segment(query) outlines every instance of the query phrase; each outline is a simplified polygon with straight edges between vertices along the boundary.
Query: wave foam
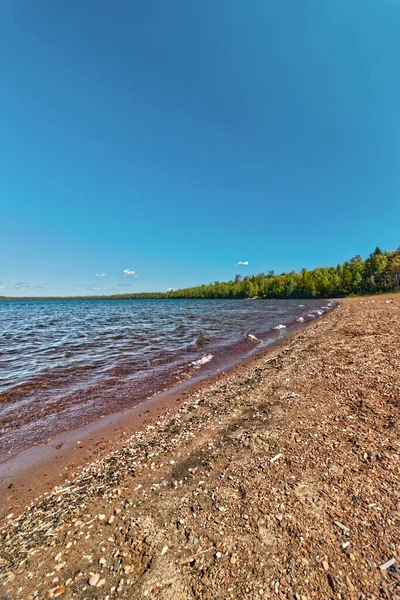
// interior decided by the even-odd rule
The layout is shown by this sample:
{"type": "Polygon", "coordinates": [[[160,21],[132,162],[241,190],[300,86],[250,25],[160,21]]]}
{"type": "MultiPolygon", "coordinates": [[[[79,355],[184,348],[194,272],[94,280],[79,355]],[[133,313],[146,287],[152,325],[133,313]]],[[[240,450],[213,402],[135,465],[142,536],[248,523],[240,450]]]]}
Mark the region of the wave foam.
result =
{"type": "Polygon", "coordinates": [[[263,340],[262,340],[251,334],[247,334],[247,338],[253,342],[258,343],[263,343],[263,340]]]}
{"type": "Polygon", "coordinates": [[[280,324],[272,328],[275,330],[279,330],[287,327],[285,326],[287,325],[280,324]]]}
{"type": "Polygon", "coordinates": [[[212,360],[213,356],[212,354],[207,354],[209,355],[205,355],[199,359],[191,363],[196,369],[207,363],[212,360]]]}

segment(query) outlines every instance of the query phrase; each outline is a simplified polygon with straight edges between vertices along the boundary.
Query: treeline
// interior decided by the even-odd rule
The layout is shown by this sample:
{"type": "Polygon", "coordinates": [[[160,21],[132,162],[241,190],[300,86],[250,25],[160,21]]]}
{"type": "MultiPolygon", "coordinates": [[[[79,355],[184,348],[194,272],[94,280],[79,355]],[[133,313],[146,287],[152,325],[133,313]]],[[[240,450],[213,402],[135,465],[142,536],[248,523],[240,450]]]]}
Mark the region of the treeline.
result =
{"type": "Polygon", "coordinates": [[[303,269],[299,272],[282,273],[278,275],[271,271],[253,276],[242,277],[236,274],[235,279],[227,282],[215,282],[211,284],[168,292],[164,297],[173,298],[251,298],[255,297],[268,298],[320,298],[341,297],[350,295],[371,294],[400,291],[400,248],[391,252],[382,251],[377,247],[364,261],[359,254],[349,261],[334,267],[322,267],[311,270],[303,269]]]}
{"type": "Polygon", "coordinates": [[[400,291],[400,248],[392,252],[382,251],[377,247],[373,253],[365,260],[359,255],[335,267],[320,267],[310,271],[303,269],[299,272],[282,273],[277,275],[272,271],[252,276],[246,276],[236,275],[235,279],[227,282],[219,282],[171,291],[164,293],[147,293],[125,294],[115,296],[111,298],[145,298],[149,299],[174,298],[224,299],[235,298],[295,298],[299,299],[310,298],[324,298],[339,297],[400,291]]]}
{"type": "Polygon", "coordinates": [[[157,299],[191,298],[206,299],[223,298],[227,299],[242,298],[298,298],[296,299],[342,297],[352,295],[361,295],[400,291],[400,247],[395,251],[382,251],[377,247],[364,261],[359,254],[349,261],[334,267],[320,267],[310,271],[303,269],[299,272],[282,273],[277,275],[272,271],[252,276],[246,276],[236,275],[235,279],[227,282],[219,282],[166,292],[157,292],[111,295],[113,296],[86,296],[74,297],[81,299],[157,299]]]}

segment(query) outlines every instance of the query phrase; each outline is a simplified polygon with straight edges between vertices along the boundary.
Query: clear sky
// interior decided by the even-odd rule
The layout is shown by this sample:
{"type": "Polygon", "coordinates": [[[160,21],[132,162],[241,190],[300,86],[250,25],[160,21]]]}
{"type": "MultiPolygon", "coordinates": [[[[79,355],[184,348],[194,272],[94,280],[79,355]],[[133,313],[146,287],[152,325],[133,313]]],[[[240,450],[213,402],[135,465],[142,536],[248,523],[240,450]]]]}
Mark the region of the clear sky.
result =
{"type": "Polygon", "coordinates": [[[377,246],[394,250],[400,243],[400,0],[0,0],[0,294],[15,295],[72,294],[161,290],[233,278],[236,273],[251,274],[272,269],[279,271],[335,264],[358,253],[364,256],[377,246]]]}

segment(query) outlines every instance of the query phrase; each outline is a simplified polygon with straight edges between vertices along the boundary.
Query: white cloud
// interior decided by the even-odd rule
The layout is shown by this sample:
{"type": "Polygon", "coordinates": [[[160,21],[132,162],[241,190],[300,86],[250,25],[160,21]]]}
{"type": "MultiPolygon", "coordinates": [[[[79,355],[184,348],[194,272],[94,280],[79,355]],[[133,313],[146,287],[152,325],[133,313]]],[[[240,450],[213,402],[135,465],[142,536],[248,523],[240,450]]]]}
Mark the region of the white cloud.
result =
{"type": "Polygon", "coordinates": [[[169,288],[167,288],[167,292],[171,292],[175,291],[175,288],[171,287],[169,288]]]}
{"type": "Polygon", "coordinates": [[[132,276],[134,277],[138,277],[137,272],[130,269],[126,269],[124,270],[123,271],[124,277],[132,276]]]}
{"type": "Polygon", "coordinates": [[[93,290],[97,291],[105,289],[95,284],[89,284],[91,285],[87,285],[81,286],[88,290],[93,290]]]}
{"type": "Polygon", "coordinates": [[[19,289],[23,288],[30,289],[42,289],[46,286],[44,285],[36,284],[21,282],[16,282],[14,286],[14,289],[19,289]]]}
{"type": "Polygon", "coordinates": [[[240,261],[236,264],[241,265],[246,265],[246,267],[249,263],[249,261],[240,261]]]}
{"type": "Polygon", "coordinates": [[[106,277],[106,273],[98,273],[93,275],[96,277],[106,277]]]}

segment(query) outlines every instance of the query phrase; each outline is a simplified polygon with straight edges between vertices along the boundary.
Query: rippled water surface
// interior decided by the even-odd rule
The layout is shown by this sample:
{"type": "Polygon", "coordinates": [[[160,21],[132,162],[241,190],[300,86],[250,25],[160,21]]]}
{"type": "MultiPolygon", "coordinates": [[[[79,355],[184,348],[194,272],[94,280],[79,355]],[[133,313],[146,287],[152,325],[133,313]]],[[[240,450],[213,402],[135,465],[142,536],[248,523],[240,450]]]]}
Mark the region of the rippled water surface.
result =
{"type": "Polygon", "coordinates": [[[200,373],[206,375],[249,354],[261,346],[272,343],[292,326],[298,326],[300,317],[306,321],[331,308],[325,301],[213,300],[40,300],[34,301],[0,301],[0,415],[1,421],[0,460],[32,444],[44,440],[58,432],[82,424],[102,415],[131,407],[160,391],[200,373]],[[288,328],[275,329],[284,323],[288,328]]]}

